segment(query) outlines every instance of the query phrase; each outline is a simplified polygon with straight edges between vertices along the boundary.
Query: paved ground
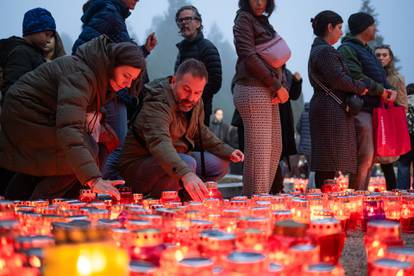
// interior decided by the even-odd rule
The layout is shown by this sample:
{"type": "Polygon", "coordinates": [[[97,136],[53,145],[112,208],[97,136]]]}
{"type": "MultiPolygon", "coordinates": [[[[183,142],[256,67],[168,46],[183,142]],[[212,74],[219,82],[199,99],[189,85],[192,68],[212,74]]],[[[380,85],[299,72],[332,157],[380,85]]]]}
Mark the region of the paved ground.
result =
{"type": "MultiPolygon", "coordinates": [[[[362,276],[367,275],[367,261],[363,238],[364,235],[362,231],[348,231],[345,243],[340,262],[341,262],[345,270],[347,276],[362,276]]],[[[241,195],[242,189],[242,176],[238,175],[227,175],[218,185],[220,190],[225,198],[229,198],[234,196],[241,195]]],[[[403,238],[407,246],[414,247],[414,234],[403,234],[403,238]]]]}

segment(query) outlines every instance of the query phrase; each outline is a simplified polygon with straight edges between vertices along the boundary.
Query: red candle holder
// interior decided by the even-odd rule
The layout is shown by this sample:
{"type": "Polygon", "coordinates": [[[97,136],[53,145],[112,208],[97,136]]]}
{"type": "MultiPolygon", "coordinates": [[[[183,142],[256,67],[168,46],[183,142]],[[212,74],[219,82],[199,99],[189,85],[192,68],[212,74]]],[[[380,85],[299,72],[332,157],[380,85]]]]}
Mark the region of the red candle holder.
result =
{"type": "Polygon", "coordinates": [[[414,195],[412,194],[402,195],[401,214],[400,219],[401,229],[403,233],[414,233],[414,195]]]}
{"type": "Polygon", "coordinates": [[[340,190],[340,188],[338,184],[335,179],[328,179],[326,180],[325,180],[323,185],[322,186],[322,193],[326,193],[339,192],[340,190]]]}
{"type": "Polygon", "coordinates": [[[94,192],[90,189],[81,189],[80,191],[79,200],[82,202],[89,203],[93,202],[96,198],[96,193],[94,192]]]}
{"type": "Polygon", "coordinates": [[[371,192],[385,192],[386,190],[386,182],[384,177],[374,177],[370,179],[368,186],[368,191],[371,192]]]}
{"type": "Polygon", "coordinates": [[[185,258],[178,262],[177,267],[177,269],[172,271],[172,275],[184,275],[182,276],[189,275],[187,276],[194,275],[213,275],[213,262],[211,259],[203,257],[192,257],[188,258],[185,258]]]}
{"type": "Polygon", "coordinates": [[[307,224],[299,223],[293,220],[285,220],[283,221],[276,222],[273,230],[273,234],[269,238],[268,246],[269,248],[269,256],[270,260],[283,265],[287,265],[290,263],[289,258],[288,252],[289,248],[295,245],[300,244],[312,244],[313,242],[306,234],[307,224]]]}
{"type": "Polygon", "coordinates": [[[414,268],[412,263],[404,261],[401,261],[390,259],[381,258],[376,260],[371,264],[368,264],[368,276],[384,275],[385,276],[397,276],[414,275],[414,268]]]}
{"type": "Polygon", "coordinates": [[[219,191],[217,182],[211,181],[207,181],[209,182],[205,182],[206,187],[208,191],[208,198],[213,198],[221,200],[223,200],[223,197],[220,191],[219,191]]]}
{"type": "Polygon", "coordinates": [[[384,203],[384,210],[386,219],[390,220],[399,221],[400,221],[401,216],[402,204],[402,197],[397,195],[389,195],[383,197],[384,203]]]}
{"type": "Polygon", "coordinates": [[[298,198],[294,198],[291,202],[291,208],[293,215],[293,220],[297,221],[298,222],[308,224],[310,221],[310,213],[309,202],[306,200],[298,198]]]}
{"type": "Polygon", "coordinates": [[[387,258],[393,259],[401,261],[406,261],[410,262],[414,265],[414,248],[412,247],[398,246],[391,246],[387,248],[385,256],[387,258]]]}
{"type": "Polygon", "coordinates": [[[345,274],[344,270],[343,269],[340,265],[335,265],[323,263],[320,263],[316,264],[310,265],[305,268],[301,274],[301,275],[308,276],[344,276],[345,274]]]}
{"type": "Polygon", "coordinates": [[[160,260],[161,254],[167,247],[163,244],[163,240],[161,232],[157,229],[153,228],[149,228],[145,229],[138,230],[133,232],[135,237],[134,245],[131,247],[130,254],[132,260],[137,260],[146,261],[158,266],[160,260]]]}
{"type": "Polygon", "coordinates": [[[383,258],[388,247],[391,246],[399,246],[403,245],[403,241],[400,235],[400,227],[399,223],[392,221],[372,221],[367,224],[367,232],[364,238],[365,247],[367,254],[368,263],[371,263],[375,260],[379,258],[383,258]]]}
{"type": "Polygon", "coordinates": [[[303,270],[303,269],[309,265],[314,264],[319,262],[319,257],[320,253],[319,250],[319,246],[311,244],[299,244],[293,246],[289,248],[288,252],[289,258],[291,262],[286,269],[291,273],[296,274],[300,274],[303,270]]]}
{"type": "Polygon", "coordinates": [[[212,229],[210,230],[205,230],[201,232],[200,237],[200,247],[202,255],[206,257],[212,258],[213,261],[218,265],[222,264],[223,258],[232,251],[234,251],[236,238],[234,234],[227,233],[222,231],[212,229]]]}
{"type": "Polygon", "coordinates": [[[337,264],[343,248],[345,240],[345,235],[341,227],[341,223],[337,219],[333,218],[326,218],[312,221],[308,230],[308,234],[315,240],[320,247],[320,261],[322,262],[329,263],[335,265],[337,264]]]}
{"type": "Polygon", "coordinates": [[[385,220],[385,218],[384,203],[380,195],[368,195],[370,196],[366,196],[363,202],[363,229],[366,230],[366,226],[369,222],[377,220],[385,220]]]}
{"type": "Polygon", "coordinates": [[[245,275],[249,274],[256,275],[261,275],[265,273],[268,269],[268,262],[266,256],[260,253],[252,252],[246,252],[236,251],[231,253],[225,258],[224,267],[225,269],[224,274],[228,273],[230,275],[245,275]]]}
{"type": "Polygon", "coordinates": [[[163,191],[160,199],[160,203],[168,207],[168,204],[173,203],[180,202],[181,204],[181,201],[178,195],[178,192],[176,191],[163,191]]]}

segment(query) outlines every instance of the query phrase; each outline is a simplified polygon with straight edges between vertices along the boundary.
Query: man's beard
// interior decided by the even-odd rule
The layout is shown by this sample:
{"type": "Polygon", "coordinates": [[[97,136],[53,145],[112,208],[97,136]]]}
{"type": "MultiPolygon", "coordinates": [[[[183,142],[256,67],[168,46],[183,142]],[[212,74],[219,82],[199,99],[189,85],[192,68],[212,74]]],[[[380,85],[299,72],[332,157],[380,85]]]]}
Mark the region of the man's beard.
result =
{"type": "Polygon", "coordinates": [[[191,101],[185,100],[181,100],[183,101],[179,101],[178,106],[179,106],[181,110],[188,110],[186,111],[192,110],[195,106],[197,104],[191,101]]]}

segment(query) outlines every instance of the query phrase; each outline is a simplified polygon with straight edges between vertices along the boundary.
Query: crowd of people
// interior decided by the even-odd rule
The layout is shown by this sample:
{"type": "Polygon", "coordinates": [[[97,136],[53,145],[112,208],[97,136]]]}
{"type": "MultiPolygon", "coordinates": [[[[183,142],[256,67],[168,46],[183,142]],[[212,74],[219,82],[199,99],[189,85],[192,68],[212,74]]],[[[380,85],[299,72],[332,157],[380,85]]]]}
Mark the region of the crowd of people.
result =
{"type": "MultiPolygon", "coordinates": [[[[243,194],[249,196],[260,193],[277,193],[283,190],[283,163],[289,165],[289,157],[298,153],[295,142],[295,127],[290,100],[297,100],[302,92],[302,76],[297,72],[292,73],[285,65],[291,54],[287,45],[268,20],[275,10],[275,0],[239,0],[233,28],[235,49],[238,57],[232,87],[235,110],[232,123],[236,128],[223,123],[223,108],[214,109],[214,119],[210,122],[213,98],[222,86],[222,70],[219,50],[203,34],[202,16],[196,7],[187,4],[176,11],[175,22],[183,39],[177,45],[178,53],[172,75],[150,81],[147,71],[146,58],[158,44],[157,37],[152,32],[141,47],[130,37],[125,20],[135,8],[138,0],[89,0],[83,5],[82,30],[73,46],[71,55],[66,55],[52,14],[44,8],[34,8],[24,14],[22,37],[14,36],[0,41],[1,88],[0,173],[1,193],[8,198],[20,200],[63,197],[77,197],[82,188],[120,198],[117,185],[127,185],[136,193],[158,198],[166,190],[178,191],[183,200],[202,200],[208,196],[204,181],[217,181],[229,172],[229,163],[243,162],[243,194]]],[[[375,20],[370,14],[354,13],[348,20],[349,33],[337,50],[333,46],[342,36],[343,18],[333,11],[322,11],[312,19],[312,27],[316,38],[311,46],[308,75],[315,92],[296,126],[302,137],[299,150],[309,161],[311,171],[315,172],[315,183],[318,188],[341,172],[350,175],[350,188],[366,189],[374,161],[381,161],[388,189],[409,187],[412,151],[401,157],[398,164],[398,184],[393,164],[399,157],[380,160],[374,155],[372,111],[382,101],[404,107],[408,114],[410,134],[414,134],[414,105],[409,95],[414,94],[411,84],[406,91],[404,80],[395,67],[392,49],[384,45],[372,50],[367,44],[375,38],[375,20]],[[357,114],[350,114],[338,101],[346,102],[352,94],[363,98],[363,109],[357,114]]]]}

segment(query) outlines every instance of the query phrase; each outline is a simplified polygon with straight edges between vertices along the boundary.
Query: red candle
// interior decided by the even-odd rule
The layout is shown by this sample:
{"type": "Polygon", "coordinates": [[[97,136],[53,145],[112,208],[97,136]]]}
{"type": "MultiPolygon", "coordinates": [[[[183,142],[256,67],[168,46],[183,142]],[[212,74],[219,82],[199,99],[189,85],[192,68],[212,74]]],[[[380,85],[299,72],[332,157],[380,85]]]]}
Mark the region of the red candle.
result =
{"type": "Polygon", "coordinates": [[[343,248],[345,239],[345,235],[341,227],[341,223],[337,219],[333,218],[328,218],[324,219],[312,220],[310,226],[308,230],[309,235],[315,239],[320,247],[320,261],[336,265],[337,264],[343,248]]]}

